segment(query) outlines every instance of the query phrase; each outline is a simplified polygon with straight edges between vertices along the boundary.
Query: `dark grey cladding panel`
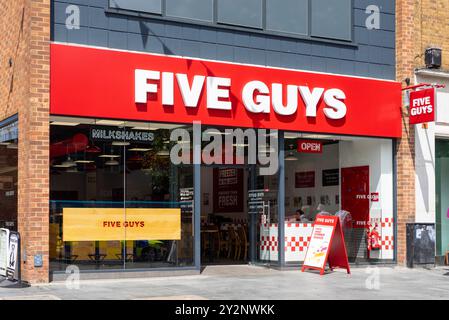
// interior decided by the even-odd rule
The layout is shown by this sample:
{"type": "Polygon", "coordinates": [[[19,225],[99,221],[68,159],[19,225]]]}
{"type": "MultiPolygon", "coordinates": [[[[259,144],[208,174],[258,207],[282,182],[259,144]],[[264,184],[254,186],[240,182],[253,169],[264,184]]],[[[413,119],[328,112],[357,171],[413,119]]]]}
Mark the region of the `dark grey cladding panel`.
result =
{"type": "Polygon", "coordinates": [[[389,79],[395,79],[395,0],[354,0],[354,30],[353,37],[355,45],[336,44],[315,40],[299,39],[205,26],[144,18],[128,15],[109,14],[104,10],[108,8],[108,0],[52,0],[52,40],[57,41],[138,51],[178,55],[235,62],[280,67],[389,79]],[[368,16],[365,12],[366,7],[375,4],[381,9],[381,30],[368,30],[364,24],[368,16]],[[70,5],[77,5],[80,11],[80,29],[67,29],[65,25],[67,17],[66,9],[70,5]]]}

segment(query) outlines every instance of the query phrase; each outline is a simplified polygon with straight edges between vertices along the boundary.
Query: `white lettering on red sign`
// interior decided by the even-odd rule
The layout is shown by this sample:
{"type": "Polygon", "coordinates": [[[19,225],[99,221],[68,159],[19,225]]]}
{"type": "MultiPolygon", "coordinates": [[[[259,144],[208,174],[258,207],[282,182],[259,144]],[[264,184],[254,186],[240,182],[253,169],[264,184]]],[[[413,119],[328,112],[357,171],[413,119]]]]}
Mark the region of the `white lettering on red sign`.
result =
{"type": "MultiPolygon", "coordinates": [[[[289,85],[285,86],[278,83],[267,84],[261,81],[255,80],[247,83],[243,87],[241,99],[246,109],[252,113],[270,113],[272,107],[276,114],[283,116],[290,116],[298,113],[300,95],[305,108],[306,117],[316,118],[319,104],[322,98],[326,106],[322,110],[327,119],[336,120],[344,119],[348,110],[345,103],[346,95],[343,91],[337,88],[323,89],[325,88],[310,88],[306,86],[289,85]],[[287,95],[284,97],[284,90],[287,95]]],[[[231,78],[226,78],[195,75],[191,85],[186,74],[178,74],[148,70],[135,69],[135,103],[144,104],[148,102],[148,94],[158,94],[160,83],[162,94],[162,104],[170,106],[174,105],[174,94],[175,78],[183,99],[185,107],[194,108],[198,107],[201,94],[206,90],[207,109],[232,110],[232,104],[230,100],[231,86],[231,78]]]]}
{"type": "Polygon", "coordinates": [[[432,113],[433,111],[433,104],[432,106],[430,97],[426,97],[422,98],[418,98],[413,100],[413,106],[411,110],[411,115],[415,116],[418,115],[432,113]]]}
{"type": "Polygon", "coordinates": [[[309,140],[298,140],[297,145],[298,143],[298,149],[297,151],[301,153],[322,153],[323,151],[323,146],[322,142],[309,140]]]}
{"type": "Polygon", "coordinates": [[[434,89],[426,89],[417,91],[410,93],[410,124],[416,124],[429,122],[433,122],[435,119],[435,93],[434,89]]]}

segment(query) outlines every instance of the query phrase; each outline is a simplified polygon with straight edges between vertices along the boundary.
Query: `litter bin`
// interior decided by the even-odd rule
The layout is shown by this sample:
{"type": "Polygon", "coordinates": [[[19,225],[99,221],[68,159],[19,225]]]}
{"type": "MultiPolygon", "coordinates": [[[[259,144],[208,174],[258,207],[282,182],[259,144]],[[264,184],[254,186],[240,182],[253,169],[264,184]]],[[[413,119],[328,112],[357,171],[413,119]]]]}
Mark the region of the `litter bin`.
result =
{"type": "Polygon", "coordinates": [[[412,268],[416,266],[420,266],[424,267],[435,266],[435,253],[436,255],[435,246],[436,239],[435,234],[435,225],[428,223],[411,223],[406,225],[407,249],[407,267],[412,268]]]}

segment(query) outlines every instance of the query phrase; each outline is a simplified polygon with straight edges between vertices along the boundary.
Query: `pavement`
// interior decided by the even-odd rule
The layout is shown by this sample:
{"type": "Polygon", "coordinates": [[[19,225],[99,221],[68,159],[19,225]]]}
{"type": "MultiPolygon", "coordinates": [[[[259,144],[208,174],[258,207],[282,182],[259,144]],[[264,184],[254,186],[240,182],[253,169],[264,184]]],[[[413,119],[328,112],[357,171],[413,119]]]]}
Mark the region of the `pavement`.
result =
{"type": "Polygon", "coordinates": [[[349,276],[345,270],[336,270],[323,276],[312,271],[303,273],[298,270],[282,271],[247,265],[236,266],[207,266],[200,275],[135,279],[93,280],[82,280],[78,282],[53,282],[49,284],[34,285],[27,288],[10,288],[0,287],[0,300],[111,300],[238,300],[289,300],[336,299],[340,300],[355,299],[369,300],[374,299],[399,299],[414,300],[419,299],[438,300],[449,299],[449,267],[444,267],[429,269],[409,269],[402,267],[382,267],[352,268],[349,276]]]}

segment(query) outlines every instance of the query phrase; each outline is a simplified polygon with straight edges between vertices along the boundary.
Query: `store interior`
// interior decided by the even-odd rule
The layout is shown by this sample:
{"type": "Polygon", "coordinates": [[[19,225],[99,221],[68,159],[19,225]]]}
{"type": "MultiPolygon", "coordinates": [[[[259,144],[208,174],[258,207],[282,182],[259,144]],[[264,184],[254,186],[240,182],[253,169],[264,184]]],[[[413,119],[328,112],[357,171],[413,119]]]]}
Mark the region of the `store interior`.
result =
{"type": "Polygon", "coordinates": [[[5,136],[7,138],[0,140],[0,201],[1,205],[0,208],[0,228],[6,228],[13,231],[17,231],[17,213],[18,197],[17,193],[18,179],[18,143],[17,139],[10,139],[5,136]]]}
{"type": "MultiPolygon", "coordinates": [[[[51,117],[50,258],[53,270],[64,270],[67,265],[74,263],[85,269],[151,268],[192,266],[194,262],[193,199],[193,165],[174,165],[170,160],[170,134],[174,129],[183,128],[192,131],[192,126],[62,117],[51,117]],[[181,208],[181,236],[179,240],[93,241],[67,242],[63,236],[63,208],[112,208],[123,209],[125,214],[127,208],[181,208]],[[111,138],[110,130],[139,133],[144,141],[129,141],[111,138]]],[[[360,138],[285,132],[284,140],[285,162],[285,223],[312,224],[317,214],[335,214],[342,210],[349,211],[351,219],[349,226],[351,233],[347,238],[348,254],[353,261],[367,259],[365,235],[366,223],[393,216],[393,180],[392,141],[385,139],[360,138]],[[322,144],[322,151],[309,153],[298,150],[298,144],[302,138],[322,144]],[[373,194],[381,198],[374,201],[370,198],[373,194]]],[[[248,146],[245,140],[244,164],[227,165],[201,165],[201,264],[236,264],[249,262],[251,247],[258,263],[266,260],[259,249],[263,246],[262,225],[278,224],[278,174],[262,176],[258,164],[248,164],[248,146]],[[263,190],[263,208],[254,211],[253,193],[263,190]]],[[[378,252],[368,258],[388,259],[388,255],[378,252]]]]}

